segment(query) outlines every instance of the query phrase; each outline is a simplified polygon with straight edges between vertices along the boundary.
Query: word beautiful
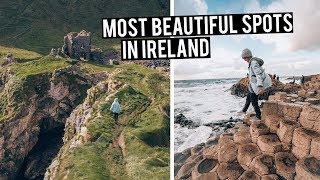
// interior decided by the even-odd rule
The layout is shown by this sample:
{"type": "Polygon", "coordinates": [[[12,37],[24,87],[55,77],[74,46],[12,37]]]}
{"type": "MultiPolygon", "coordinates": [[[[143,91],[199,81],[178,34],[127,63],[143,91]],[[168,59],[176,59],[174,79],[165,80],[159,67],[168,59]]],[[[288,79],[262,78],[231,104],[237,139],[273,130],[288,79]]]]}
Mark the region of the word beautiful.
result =
{"type": "Polygon", "coordinates": [[[188,36],[211,35],[242,34],[274,33],[288,33],[293,32],[293,13],[265,13],[261,14],[242,14],[220,15],[192,16],[161,17],[139,18],[133,18],[103,19],[103,38],[118,37],[125,37],[129,38],[136,37],[151,37],[174,36],[188,36]]]}
{"type": "Polygon", "coordinates": [[[153,39],[123,40],[122,43],[122,56],[123,60],[132,59],[130,60],[145,59],[165,59],[188,58],[210,58],[210,38],[206,37],[207,38],[181,38],[161,39],[151,40],[153,39]]]}

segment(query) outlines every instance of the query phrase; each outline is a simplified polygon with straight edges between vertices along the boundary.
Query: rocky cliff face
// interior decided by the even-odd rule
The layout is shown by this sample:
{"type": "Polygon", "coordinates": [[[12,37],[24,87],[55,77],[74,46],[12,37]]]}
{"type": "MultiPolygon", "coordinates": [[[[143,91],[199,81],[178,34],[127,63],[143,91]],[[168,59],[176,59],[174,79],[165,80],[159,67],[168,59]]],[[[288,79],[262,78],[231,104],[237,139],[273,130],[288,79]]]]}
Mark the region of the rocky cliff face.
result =
{"type": "MultiPolygon", "coordinates": [[[[0,173],[2,178],[26,178],[31,179],[43,177],[46,168],[54,157],[62,144],[61,138],[63,134],[64,125],[72,110],[84,99],[87,89],[98,82],[100,78],[96,78],[82,74],[78,66],[75,65],[64,68],[58,69],[51,73],[36,74],[27,76],[19,79],[15,76],[15,72],[12,72],[8,69],[0,74],[2,83],[1,90],[1,98],[3,115],[0,125],[1,129],[0,134],[0,173]]],[[[104,79],[106,75],[101,75],[100,79],[104,79]]]]}
{"type": "MultiPolygon", "coordinates": [[[[320,179],[320,148],[319,144],[320,140],[320,95],[313,91],[306,92],[301,92],[298,94],[287,94],[283,92],[279,92],[272,96],[263,104],[261,121],[252,121],[255,115],[251,113],[247,114],[242,123],[238,123],[235,127],[220,135],[220,136],[205,143],[197,145],[180,153],[175,154],[175,179],[297,179],[301,180],[308,179],[313,180],[320,179]],[[312,102],[307,100],[309,95],[316,99],[312,102]]],[[[314,78],[316,83],[320,82],[314,78]]],[[[307,85],[314,87],[317,85],[307,85]]]]}
{"type": "Polygon", "coordinates": [[[61,58],[44,57],[26,62],[16,62],[0,68],[0,179],[80,179],[143,179],[148,178],[169,179],[169,131],[170,127],[169,118],[169,77],[160,71],[134,64],[123,64],[115,66],[81,62],[74,60],[61,58]],[[122,109],[120,116],[120,124],[116,124],[109,109],[115,96],[119,98],[122,109]]]}

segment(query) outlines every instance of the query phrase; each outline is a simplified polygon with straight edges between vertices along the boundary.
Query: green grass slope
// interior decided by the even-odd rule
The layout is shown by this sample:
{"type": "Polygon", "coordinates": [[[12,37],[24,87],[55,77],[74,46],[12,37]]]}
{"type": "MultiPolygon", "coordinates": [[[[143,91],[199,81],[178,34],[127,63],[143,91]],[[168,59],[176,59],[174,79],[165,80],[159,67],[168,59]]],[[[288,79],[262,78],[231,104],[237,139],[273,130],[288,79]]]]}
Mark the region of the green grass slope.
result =
{"type": "MultiPolygon", "coordinates": [[[[126,84],[113,95],[109,96],[111,94],[97,92],[97,97],[94,99],[93,112],[87,124],[88,132],[93,140],[71,150],[65,150],[60,158],[60,164],[58,170],[59,178],[66,177],[72,179],[170,179],[170,149],[169,145],[170,133],[169,135],[170,125],[167,109],[169,108],[169,78],[155,70],[146,68],[135,64],[128,64],[115,67],[123,70],[114,78],[126,84]],[[122,112],[119,117],[120,121],[123,125],[117,126],[114,121],[112,114],[109,109],[113,100],[117,96],[122,107],[122,112]],[[113,144],[122,131],[125,143],[125,155],[123,155],[121,148],[109,144],[113,144]]],[[[110,71],[110,66],[105,68],[110,71]]],[[[102,70],[103,66],[98,69],[102,70]]]]}
{"type": "Polygon", "coordinates": [[[93,45],[101,48],[105,51],[113,49],[119,50],[120,42],[116,39],[101,39],[101,18],[106,17],[123,17],[152,16],[169,15],[169,0],[94,0],[90,1],[86,0],[48,0],[44,1],[40,0],[2,0],[0,4],[0,45],[25,49],[34,51],[43,54],[48,54],[53,47],[61,47],[63,44],[63,36],[70,32],[78,32],[84,29],[93,33],[92,37],[93,45]]]}

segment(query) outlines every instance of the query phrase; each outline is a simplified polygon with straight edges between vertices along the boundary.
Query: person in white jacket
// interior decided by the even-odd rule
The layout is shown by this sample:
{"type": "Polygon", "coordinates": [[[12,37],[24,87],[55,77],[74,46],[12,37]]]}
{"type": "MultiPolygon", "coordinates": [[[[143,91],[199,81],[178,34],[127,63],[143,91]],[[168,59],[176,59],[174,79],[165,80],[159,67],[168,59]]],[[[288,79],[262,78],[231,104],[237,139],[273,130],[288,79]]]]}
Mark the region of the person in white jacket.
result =
{"type": "Polygon", "coordinates": [[[114,119],[116,123],[117,125],[118,123],[118,117],[121,110],[121,107],[118,101],[118,98],[115,98],[113,103],[112,104],[110,109],[114,115],[114,119]]]}
{"type": "Polygon", "coordinates": [[[269,75],[265,73],[264,68],[263,70],[262,66],[264,63],[262,59],[256,57],[252,57],[252,52],[248,49],[244,49],[242,52],[242,59],[246,61],[249,65],[248,68],[249,72],[248,76],[249,80],[248,88],[249,92],[247,96],[246,103],[242,111],[242,112],[246,112],[251,102],[255,110],[256,116],[257,119],[261,119],[261,112],[258,103],[258,94],[262,95],[264,92],[264,90],[272,85],[272,81],[269,75]]]}

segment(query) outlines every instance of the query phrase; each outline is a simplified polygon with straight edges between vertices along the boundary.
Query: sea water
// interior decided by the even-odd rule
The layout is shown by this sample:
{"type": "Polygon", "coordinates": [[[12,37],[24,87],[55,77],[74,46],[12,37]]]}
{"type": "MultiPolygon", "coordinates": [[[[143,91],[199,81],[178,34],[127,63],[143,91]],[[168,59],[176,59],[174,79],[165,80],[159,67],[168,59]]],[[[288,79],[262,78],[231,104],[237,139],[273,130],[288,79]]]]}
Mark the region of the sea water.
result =
{"type": "MultiPolygon", "coordinates": [[[[192,128],[182,127],[178,124],[174,124],[174,138],[175,152],[179,152],[185,149],[206,141],[221,132],[213,131],[212,127],[204,126],[205,124],[222,120],[227,120],[231,118],[243,118],[244,115],[241,115],[236,112],[243,110],[242,109],[245,103],[245,98],[238,97],[231,94],[230,88],[241,79],[239,78],[231,78],[227,79],[217,79],[195,80],[176,80],[174,83],[174,103],[175,115],[182,113],[187,118],[200,125],[198,128],[192,128]]],[[[280,81],[286,83],[290,81],[285,77],[281,77],[280,81]]],[[[247,112],[254,112],[251,105],[247,112]]]]}

